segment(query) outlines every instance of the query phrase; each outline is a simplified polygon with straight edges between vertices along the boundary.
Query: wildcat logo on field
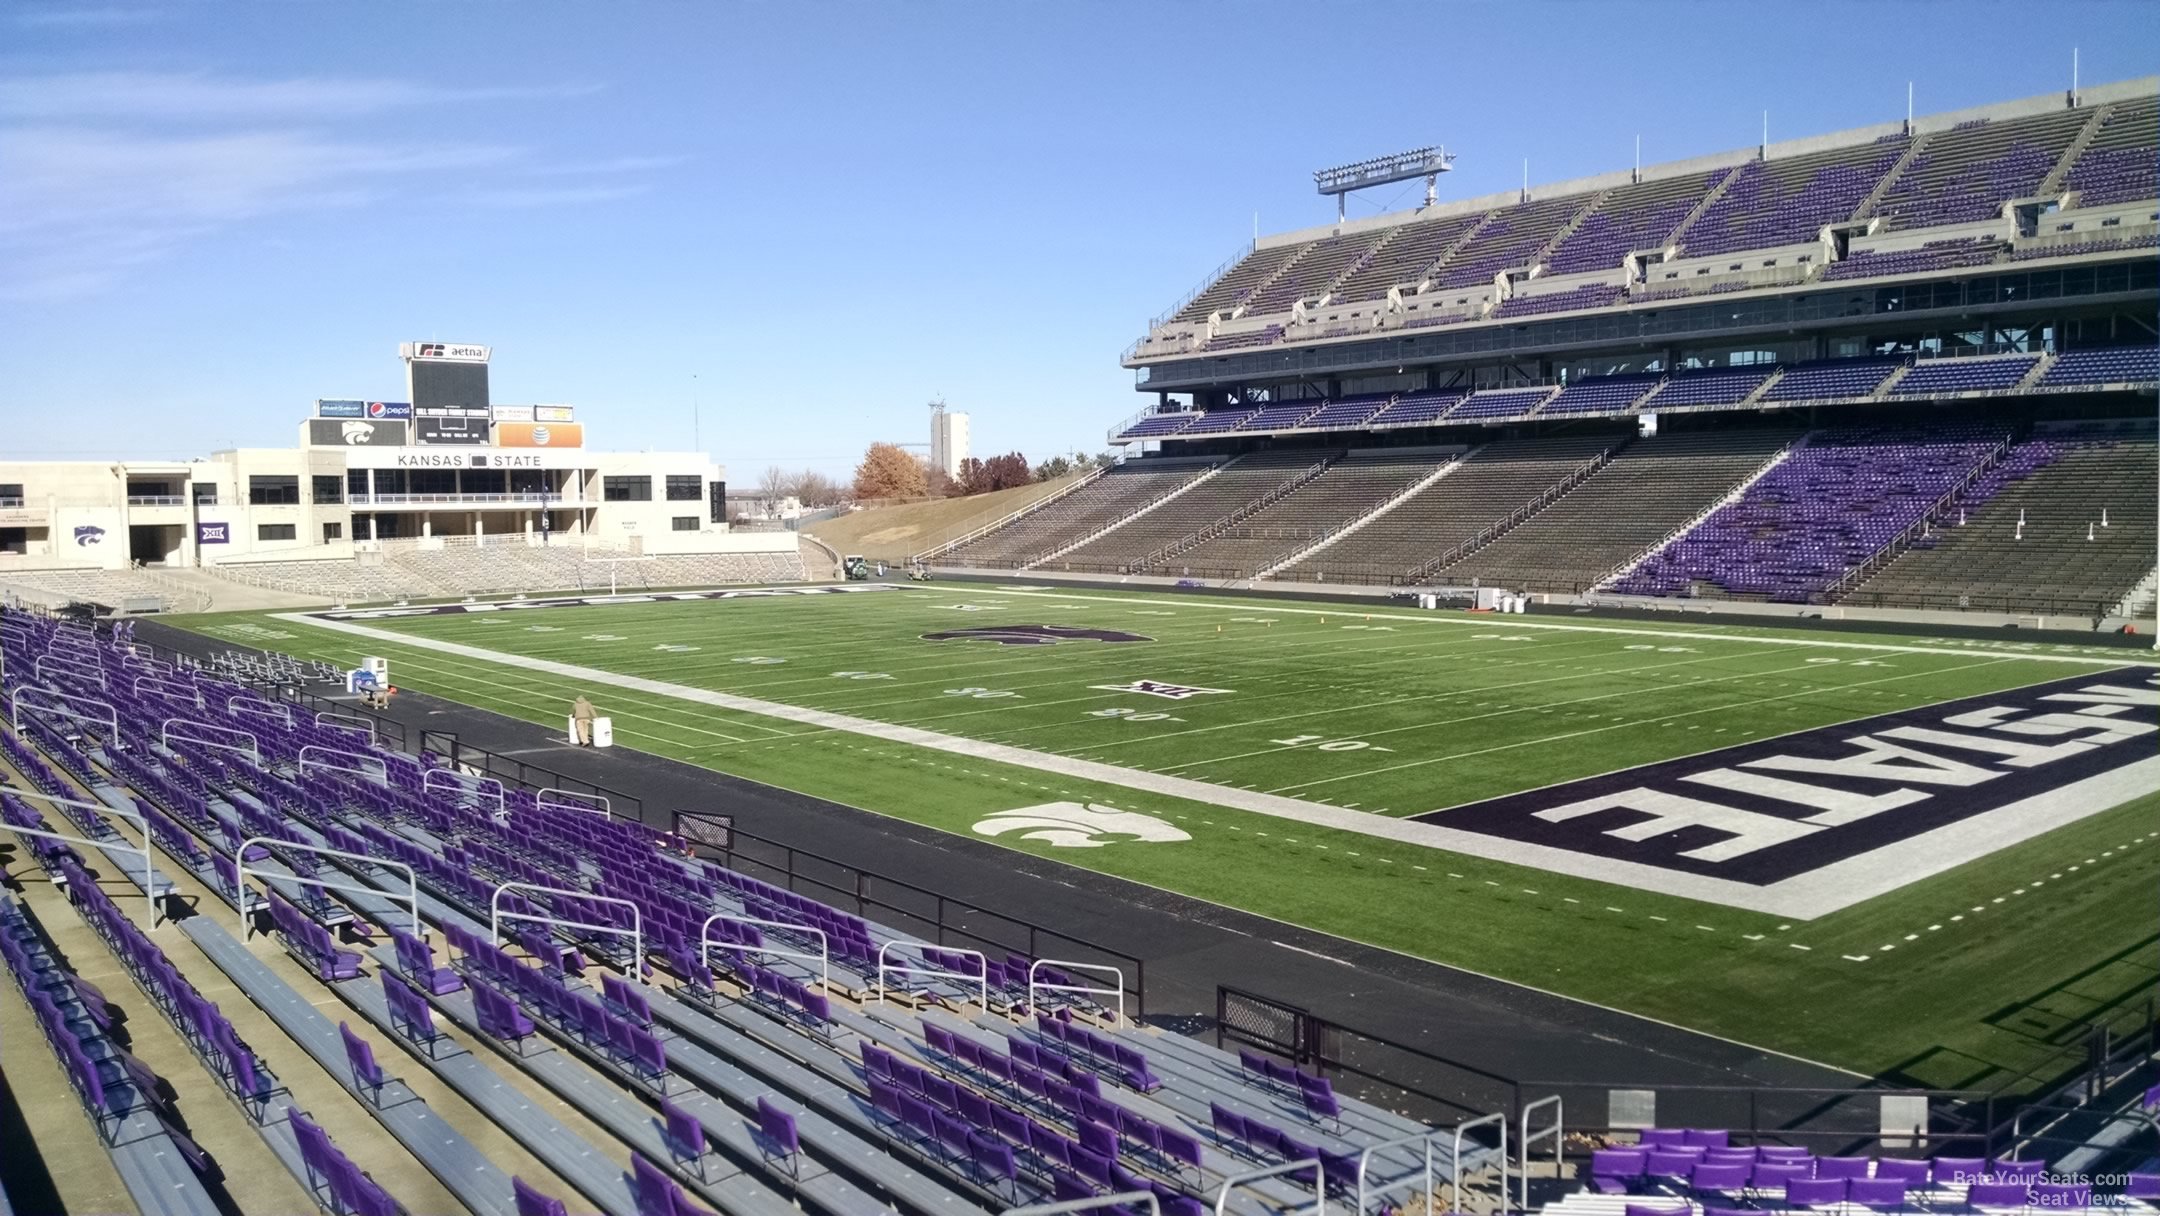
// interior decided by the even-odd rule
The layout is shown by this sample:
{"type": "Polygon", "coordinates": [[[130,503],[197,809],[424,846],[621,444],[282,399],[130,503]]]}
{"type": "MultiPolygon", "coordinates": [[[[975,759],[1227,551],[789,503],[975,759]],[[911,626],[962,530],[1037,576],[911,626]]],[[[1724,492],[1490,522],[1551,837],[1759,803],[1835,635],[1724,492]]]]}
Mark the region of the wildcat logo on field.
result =
{"type": "Polygon", "coordinates": [[[1148,642],[1154,640],[1146,636],[1118,630],[1041,624],[1019,624],[993,627],[970,627],[923,634],[922,641],[988,641],[1006,645],[1040,646],[1071,640],[1089,640],[1114,644],[1148,642]]]}
{"type": "Polygon", "coordinates": [[[1092,689],[1152,696],[1175,700],[1183,700],[1202,695],[1217,694],[1228,694],[1234,690],[1189,686],[1153,680],[1141,679],[1123,685],[1111,684],[1088,686],[1092,689]]]}
{"type": "Polygon", "coordinates": [[[999,812],[972,825],[974,833],[994,837],[1017,832],[1019,839],[1040,841],[1061,848],[1093,848],[1123,841],[1146,843],[1174,843],[1192,840],[1190,834],[1154,816],[1091,803],[1059,802],[999,812]]]}

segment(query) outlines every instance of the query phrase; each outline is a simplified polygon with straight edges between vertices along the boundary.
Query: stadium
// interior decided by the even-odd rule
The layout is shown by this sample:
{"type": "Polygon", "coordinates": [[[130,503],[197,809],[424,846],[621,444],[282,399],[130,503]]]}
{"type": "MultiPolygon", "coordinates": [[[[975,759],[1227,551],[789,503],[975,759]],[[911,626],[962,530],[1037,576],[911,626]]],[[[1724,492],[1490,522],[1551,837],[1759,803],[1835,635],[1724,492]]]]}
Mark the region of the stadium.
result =
{"type": "MultiPolygon", "coordinates": [[[[731,507],[727,468],[702,451],[597,451],[606,407],[498,403],[487,345],[404,342],[401,385],[324,386],[291,448],[230,447],[187,461],[0,459],[0,787],[3,1212],[568,1214],[1303,1213],[1643,1216],[2160,1211],[2160,1011],[2153,896],[2160,873],[2159,494],[2160,78],[2140,78],[1458,200],[1440,197],[1450,157],[1438,147],[1315,175],[1322,195],[1423,180],[1421,207],[1254,237],[1122,352],[1142,406],[1104,404],[1108,459],[931,535],[883,507],[785,525],[731,507]]],[[[967,445],[969,420],[936,406],[935,461],[967,445]]]]}

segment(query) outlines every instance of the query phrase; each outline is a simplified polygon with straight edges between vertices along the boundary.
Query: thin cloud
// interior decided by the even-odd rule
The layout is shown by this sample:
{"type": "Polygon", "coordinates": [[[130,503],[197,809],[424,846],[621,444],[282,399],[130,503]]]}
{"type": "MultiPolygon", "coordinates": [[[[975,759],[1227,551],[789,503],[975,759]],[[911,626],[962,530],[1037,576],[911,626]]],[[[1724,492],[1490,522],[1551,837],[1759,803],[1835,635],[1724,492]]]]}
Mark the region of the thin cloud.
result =
{"type": "Polygon", "coordinates": [[[147,24],[163,20],[166,15],[163,11],[150,8],[94,7],[55,7],[30,8],[9,16],[10,24],[25,28],[103,28],[147,24]]]}
{"type": "Polygon", "coordinates": [[[535,176],[606,176],[644,172],[677,166],[688,162],[691,158],[685,155],[653,155],[649,156],[623,156],[598,161],[569,163],[536,168],[531,171],[535,176]]]}
{"type": "Polygon", "coordinates": [[[316,77],[255,82],[205,74],[97,72],[0,78],[0,266],[0,299],[29,300],[96,294],[190,247],[262,221],[345,208],[534,208],[601,204],[647,192],[655,173],[685,158],[627,154],[583,162],[522,145],[417,135],[412,124],[381,116],[450,103],[558,98],[592,90],[576,86],[448,89],[397,79],[316,77]]]}
{"type": "Polygon", "coordinates": [[[641,184],[635,185],[569,187],[505,187],[484,189],[472,192],[470,201],[487,206],[521,208],[586,204],[618,200],[646,193],[651,187],[641,184]]]}
{"type": "Polygon", "coordinates": [[[313,121],[357,117],[400,109],[461,103],[572,97],[596,92],[596,86],[582,85],[449,89],[398,79],[308,77],[274,81],[235,80],[203,73],[83,72],[0,79],[0,117],[41,121],[308,120],[313,121]]]}

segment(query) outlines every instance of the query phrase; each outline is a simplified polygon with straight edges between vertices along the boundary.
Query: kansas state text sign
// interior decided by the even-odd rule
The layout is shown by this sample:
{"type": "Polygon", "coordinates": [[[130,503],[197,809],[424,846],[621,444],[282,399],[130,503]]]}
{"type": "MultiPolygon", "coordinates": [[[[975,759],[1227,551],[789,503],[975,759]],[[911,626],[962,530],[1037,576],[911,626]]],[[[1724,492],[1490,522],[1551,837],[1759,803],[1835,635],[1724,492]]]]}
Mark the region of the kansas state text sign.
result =
{"type": "MultiPolygon", "coordinates": [[[[1614,862],[1614,879],[1642,887],[1657,870],[1809,895],[1802,904],[1848,903],[1941,870],[2158,788],[2155,711],[2160,705],[2160,673],[2137,666],[1915,709],[1756,742],[1421,815],[1426,824],[1614,862]]],[[[1673,887],[1704,894],[1696,883],[1676,881],[1673,887]]]]}

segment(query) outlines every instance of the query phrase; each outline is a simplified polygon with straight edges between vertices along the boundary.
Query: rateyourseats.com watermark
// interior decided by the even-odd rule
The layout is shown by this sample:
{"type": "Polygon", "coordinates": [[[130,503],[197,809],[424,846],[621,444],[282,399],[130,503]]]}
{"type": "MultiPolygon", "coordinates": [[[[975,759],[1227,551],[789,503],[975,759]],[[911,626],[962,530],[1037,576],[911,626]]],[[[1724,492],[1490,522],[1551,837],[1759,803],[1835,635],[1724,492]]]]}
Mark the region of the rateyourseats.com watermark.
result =
{"type": "Polygon", "coordinates": [[[2045,1201],[2050,1198],[2073,1199],[2073,1196],[2052,1196],[2039,1189],[2043,1187],[2088,1188],[2093,1191],[2106,1191],[2123,1189],[2131,1185],[2132,1175],[2125,1173],[2071,1173],[2019,1172],[2014,1176],[1992,1173],[1985,1169],[1945,1171],[1938,1167],[1932,1178],[1935,1184],[1971,1186],[1976,1184],[2003,1183],[2022,1184],[2035,1192],[2028,1201],[2030,1206],[2049,1206],[2045,1201]]]}

